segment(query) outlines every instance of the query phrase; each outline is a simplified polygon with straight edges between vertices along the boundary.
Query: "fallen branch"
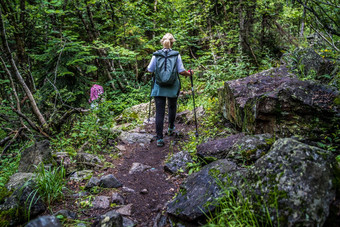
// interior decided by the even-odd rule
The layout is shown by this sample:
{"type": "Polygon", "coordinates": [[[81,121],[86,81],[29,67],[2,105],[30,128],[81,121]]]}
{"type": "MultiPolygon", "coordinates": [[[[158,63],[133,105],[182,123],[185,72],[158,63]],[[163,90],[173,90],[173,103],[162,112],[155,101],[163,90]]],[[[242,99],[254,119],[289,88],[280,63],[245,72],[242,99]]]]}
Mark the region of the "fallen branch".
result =
{"type": "Polygon", "coordinates": [[[22,128],[19,128],[14,136],[3,150],[1,154],[1,157],[6,151],[7,150],[8,150],[10,146],[11,146],[21,133],[21,131],[25,129],[25,127],[20,127],[22,128]]]}
{"type": "Polygon", "coordinates": [[[14,109],[13,107],[12,109],[13,111],[21,117],[26,120],[29,125],[36,131],[43,135],[44,136],[48,138],[50,136],[46,133],[38,126],[33,122],[25,115],[19,111],[14,109]]]}

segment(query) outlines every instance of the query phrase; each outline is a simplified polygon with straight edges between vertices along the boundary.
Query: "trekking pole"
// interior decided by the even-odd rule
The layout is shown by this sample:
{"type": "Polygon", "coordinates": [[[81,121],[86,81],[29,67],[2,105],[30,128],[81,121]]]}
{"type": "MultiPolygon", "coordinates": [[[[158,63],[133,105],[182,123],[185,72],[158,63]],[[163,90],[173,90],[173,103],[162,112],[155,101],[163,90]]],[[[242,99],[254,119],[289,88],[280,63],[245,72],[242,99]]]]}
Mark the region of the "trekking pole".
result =
{"type": "Polygon", "coordinates": [[[152,75],[152,81],[150,95],[149,109],[148,118],[148,124],[150,121],[151,110],[151,106],[152,96],[151,95],[154,84],[154,72],[152,75]]]}
{"type": "Polygon", "coordinates": [[[199,136],[198,133],[197,119],[196,114],[195,104],[194,91],[193,80],[192,71],[191,69],[189,70],[190,74],[191,85],[192,93],[193,100],[194,112],[195,121],[196,131],[195,136],[197,137],[199,136]]]}

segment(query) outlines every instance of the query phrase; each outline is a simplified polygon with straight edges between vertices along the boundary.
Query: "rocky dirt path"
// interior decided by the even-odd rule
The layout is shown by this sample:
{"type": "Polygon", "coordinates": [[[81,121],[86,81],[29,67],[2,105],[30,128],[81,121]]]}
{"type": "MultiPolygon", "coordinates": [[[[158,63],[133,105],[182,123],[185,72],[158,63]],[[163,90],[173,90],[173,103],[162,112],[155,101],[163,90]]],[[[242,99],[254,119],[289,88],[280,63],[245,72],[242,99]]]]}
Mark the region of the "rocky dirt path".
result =
{"type": "MultiPolygon", "coordinates": [[[[178,146],[176,138],[167,136],[165,136],[165,147],[157,147],[155,141],[153,141],[149,144],[134,144],[125,146],[127,151],[123,154],[124,156],[121,163],[116,168],[117,173],[116,176],[122,182],[124,186],[134,190],[134,192],[128,192],[124,193],[127,204],[132,204],[131,218],[135,220],[138,226],[153,226],[160,219],[160,215],[164,213],[166,203],[178,192],[181,179],[171,175],[164,171],[164,162],[170,153],[174,153],[178,151],[178,146]],[[139,163],[143,165],[149,166],[150,169],[141,172],[129,173],[134,163],[139,163]]],[[[150,133],[153,133],[153,129],[149,127],[145,130],[150,133]]],[[[182,125],[180,129],[184,129],[182,125]]]]}
{"type": "MultiPolygon", "coordinates": [[[[165,160],[173,154],[179,151],[179,141],[178,137],[170,137],[166,135],[164,139],[165,143],[165,147],[157,147],[155,141],[129,143],[119,140],[116,147],[120,149],[121,154],[119,158],[113,158],[112,154],[117,151],[113,149],[111,154],[104,154],[107,163],[111,163],[113,166],[100,170],[94,170],[93,177],[100,177],[111,174],[120,182],[122,183],[122,187],[110,189],[100,187],[93,190],[83,190],[84,186],[88,183],[89,179],[78,182],[70,181],[67,186],[70,191],[64,200],[52,208],[53,212],[63,209],[77,213],[77,220],[86,221],[85,226],[91,226],[99,216],[113,210],[121,213],[125,220],[131,221],[138,227],[153,227],[170,226],[169,221],[166,215],[166,205],[174,196],[179,190],[179,185],[183,180],[182,176],[176,176],[166,172],[164,169],[165,160]],[[114,204],[111,199],[113,195],[118,193],[123,199],[123,204],[114,204]],[[94,201],[100,198],[104,199],[98,205],[94,205],[94,201]],[[105,196],[111,202],[108,204],[104,205],[105,196]],[[117,211],[120,207],[124,210],[117,211]],[[135,171],[133,166],[137,167],[135,171]],[[142,167],[142,171],[138,167],[142,167]]],[[[134,132],[142,132],[141,135],[145,134],[149,136],[155,134],[154,125],[149,124],[142,127],[142,130],[134,130],[134,132]]],[[[177,124],[176,126],[181,135],[186,134],[190,130],[190,126],[183,124],[177,124]]],[[[184,141],[186,136],[182,136],[180,140],[184,141]]]]}

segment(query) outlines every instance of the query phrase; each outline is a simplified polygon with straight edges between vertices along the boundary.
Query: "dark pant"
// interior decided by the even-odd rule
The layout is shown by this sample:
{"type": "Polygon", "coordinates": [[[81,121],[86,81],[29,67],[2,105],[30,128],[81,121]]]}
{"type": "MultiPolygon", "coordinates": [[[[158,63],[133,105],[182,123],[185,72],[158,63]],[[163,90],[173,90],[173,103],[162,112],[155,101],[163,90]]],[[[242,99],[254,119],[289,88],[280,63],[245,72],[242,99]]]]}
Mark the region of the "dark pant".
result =
{"type": "MultiPolygon", "coordinates": [[[[153,98],[155,98],[156,110],[156,127],[157,139],[163,139],[163,128],[165,112],[166,97],[157,96],[153,98]]],[[[167,98],[168,100],[168,112],[169,124],[169,128],[174,128],[174,122],[176,117],[177,105],[177,97],[175,98],[167,98]]]]}

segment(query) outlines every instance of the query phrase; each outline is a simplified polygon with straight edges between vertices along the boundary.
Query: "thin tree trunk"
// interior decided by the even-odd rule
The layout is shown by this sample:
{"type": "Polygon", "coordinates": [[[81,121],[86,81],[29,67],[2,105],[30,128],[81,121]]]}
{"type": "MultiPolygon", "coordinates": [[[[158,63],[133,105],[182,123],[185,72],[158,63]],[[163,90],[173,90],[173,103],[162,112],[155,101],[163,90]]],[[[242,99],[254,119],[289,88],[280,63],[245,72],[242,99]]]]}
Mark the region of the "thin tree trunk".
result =
{"type": "Polygon", "coordinates": [[[30,90],[26,84],[18,69],[14,60],[7,41],[6,37],[6,33],[2,16],[2,12],[0,8],[0,29],[1,37],[5,51],[6,54],[8,58],[18,80],[20,84],[23,88],[30,101],[32,109],[34,113],[37,117],[39,122],[43,127],[47,127],[47,123],[45,119],[41,113],[30,90]]]}

